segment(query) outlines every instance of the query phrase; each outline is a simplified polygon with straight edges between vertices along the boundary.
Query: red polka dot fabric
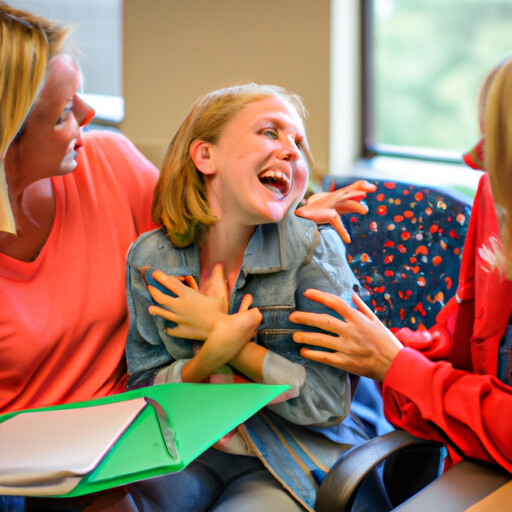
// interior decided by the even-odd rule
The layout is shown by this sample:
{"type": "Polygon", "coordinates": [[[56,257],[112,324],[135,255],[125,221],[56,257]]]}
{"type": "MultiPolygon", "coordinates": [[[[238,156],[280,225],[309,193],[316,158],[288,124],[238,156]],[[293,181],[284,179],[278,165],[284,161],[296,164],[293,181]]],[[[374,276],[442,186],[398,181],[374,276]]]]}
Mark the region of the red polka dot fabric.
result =
{"type": "MultiPolygon", "coordinates": [[[[440,309],[456,292],[461,255],[471,211],[471,200],[462,195],[433,187],[390,181],[369,180],[377,186],[376,192],[369,194],[365,201],[369,209],[367,215],[351,214],[344,215],[342,219],[353,240],[347,247],[347,258],[362,286],[361,295],[370,305],[379,318],[389,327],[408,327],[412,329],[432,326],[440,309]]],[[[344,177],[336,180],[336,189],[349,183],[344,177]]],[[[332,178],[324,183],[327,190],[332,184],[332,178]]]]}

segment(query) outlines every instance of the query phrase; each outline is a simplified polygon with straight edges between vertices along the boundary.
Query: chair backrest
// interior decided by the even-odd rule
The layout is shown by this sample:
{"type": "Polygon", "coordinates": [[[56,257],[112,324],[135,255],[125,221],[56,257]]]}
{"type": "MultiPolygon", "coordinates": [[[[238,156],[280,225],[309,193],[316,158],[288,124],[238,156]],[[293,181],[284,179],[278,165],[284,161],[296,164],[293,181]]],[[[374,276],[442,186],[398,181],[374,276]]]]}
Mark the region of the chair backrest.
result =
{"type": "MultiPolygon", "coordinates": [[[[408,327],[412,329],[432,326],[439,311],[446,301],[454,295],[457,287],[461,255],[470,216],[472,200],[461,194],[438,187],[396,181],[368,180],[377,186],[376,192],[369,194],[365,201],[369,209],[367,215],[345,214],[342,219],[353,240],[347,247],[348,261],[364,290],[362,296],[367,299],[380,320],[389,327],[408,327]]],[[[334,185],[336,189],[353,182],[354,178],[336,177],[334,185]]],[[[329,177],[324,180],[324,189],[331,189],[333,178],[329,177]]]]}

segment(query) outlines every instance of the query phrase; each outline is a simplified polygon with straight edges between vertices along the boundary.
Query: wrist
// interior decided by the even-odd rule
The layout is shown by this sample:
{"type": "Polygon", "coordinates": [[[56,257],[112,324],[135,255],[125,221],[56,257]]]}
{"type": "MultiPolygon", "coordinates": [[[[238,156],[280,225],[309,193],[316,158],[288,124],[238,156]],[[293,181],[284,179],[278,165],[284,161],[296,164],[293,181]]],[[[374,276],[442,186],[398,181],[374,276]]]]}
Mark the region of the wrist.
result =
{"type": "Polygon", "coordinates": [[[263,382],[263,366],[266,355],[268,351],[267,349],[251,341],[242,347],[242,348],[235,357],[231,359],[230,364],[247,377],[256,382],[263,382]]]}
{"type": "Polygon", "coordinates": [[[399,343],[390,347],[386,354],[385,359],[383,363],[380,375],[376,376],[375,379],[379,382],[383,382],[391,367],[396,357],[400,351],[404,347],[399,343]]]}
{"type": "Polygon", "coordinates": [[[204,350],[204,344],[199,351],[184,365],[181,371],[181,376],[182,382],[196,383],[202,381],[209,376],[223,364],[223,362],[219,362],[219,360],[206,350],[204,350]]]}

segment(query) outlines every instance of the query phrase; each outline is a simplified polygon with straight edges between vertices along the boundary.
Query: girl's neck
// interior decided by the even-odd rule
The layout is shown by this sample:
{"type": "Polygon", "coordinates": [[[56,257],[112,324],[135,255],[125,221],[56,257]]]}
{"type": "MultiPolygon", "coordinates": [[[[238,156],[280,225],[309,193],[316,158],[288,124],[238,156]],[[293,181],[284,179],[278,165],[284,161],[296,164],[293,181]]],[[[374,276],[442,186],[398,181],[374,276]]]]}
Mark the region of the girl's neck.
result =
{"type": "Polygon", "coordinates": [[[243,227],[227,226],[220,221],[208,229],[204,235],[200,249],[200,265],[201,271],[200,282],[203,283],[210,275],[214,265],[218,263],[222,263],[226,276],[229,293],[231,293],[241,268],[244,254],[251,237],[254,232],[255,227],[243,227]]]}

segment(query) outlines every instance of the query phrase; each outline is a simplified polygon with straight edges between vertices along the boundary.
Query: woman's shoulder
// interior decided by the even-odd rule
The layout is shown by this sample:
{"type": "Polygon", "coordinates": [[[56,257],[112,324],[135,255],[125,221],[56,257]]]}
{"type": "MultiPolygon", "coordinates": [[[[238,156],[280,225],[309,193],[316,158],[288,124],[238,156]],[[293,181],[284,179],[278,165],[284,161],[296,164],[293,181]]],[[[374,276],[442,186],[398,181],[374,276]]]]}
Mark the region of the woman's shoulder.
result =
{"type": "Polygon", "coordinates": [[[103,130],[92,129],[83,133],[82,140],[82,147],[79,153],[85,153],[84,158],[94,158],[94,163],[96,166],[100,162],[118,172],[133,171],[137,174],[149,174],[153,177],[155,182],[158,175],[158,170],[136,147],[124,134],[116,130],[111,130],[107,129],[103,130]]]}
{"type": "Polygon", "coordinates": [[[86,128],[82,134],[83,144],[92,144],[104,146],[126,146],[131,148],[133,144],[123,133],[115,129],[96,129],[94,128],[90,129],[86,128]]]}

